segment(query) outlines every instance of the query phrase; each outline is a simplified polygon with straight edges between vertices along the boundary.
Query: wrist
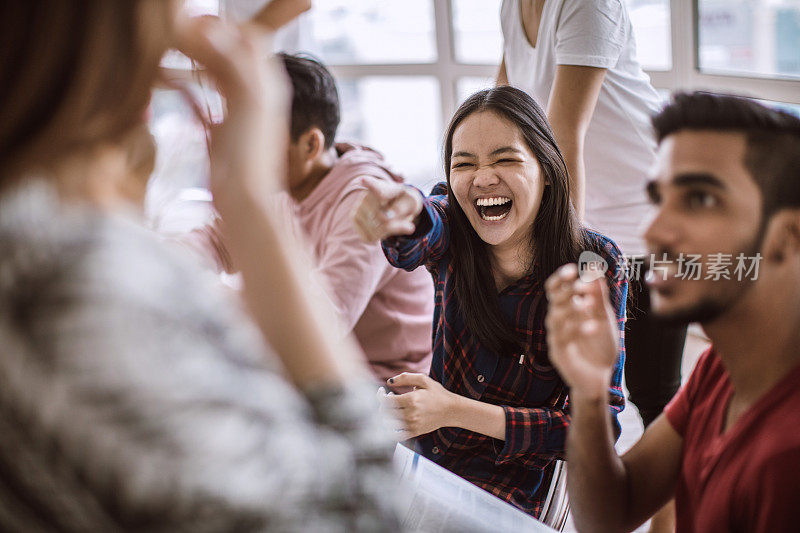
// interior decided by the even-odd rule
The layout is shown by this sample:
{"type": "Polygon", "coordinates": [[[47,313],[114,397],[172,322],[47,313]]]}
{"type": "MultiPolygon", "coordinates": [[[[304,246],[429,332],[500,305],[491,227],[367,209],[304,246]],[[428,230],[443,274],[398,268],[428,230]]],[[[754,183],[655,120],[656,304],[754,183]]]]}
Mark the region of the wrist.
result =
{"type": "Polygon", "coordinates": [[[591,380],[585,380],[581,383],[576,383],[570,384],[569,394],[571,403],[578,401],[585,404],[603,403],[604,405],[608,400],[608,389],[611,383],[612,369],[609,369],[591,380]]]}
{"type": "Polygon", "coordinates": [[[447,391],[447,400],[445,403],[443,411],[442,427],[462,427],[462,415],[464,408],[464,403],[467,399],[457,394],[447,391]]]}

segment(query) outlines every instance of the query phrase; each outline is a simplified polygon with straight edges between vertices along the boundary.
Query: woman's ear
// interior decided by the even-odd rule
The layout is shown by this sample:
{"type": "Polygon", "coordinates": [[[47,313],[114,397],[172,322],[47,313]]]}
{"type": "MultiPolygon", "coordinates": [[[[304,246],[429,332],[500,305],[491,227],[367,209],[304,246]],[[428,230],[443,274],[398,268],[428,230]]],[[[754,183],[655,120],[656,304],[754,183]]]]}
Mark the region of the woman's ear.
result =
{"type": "Polygon", "coordinates": [[[762,245],[764,257],[769,261],[782,262],[787,259],[800,258],[800,209],[784,209],[774,214],[768,224],[762,245]]]}

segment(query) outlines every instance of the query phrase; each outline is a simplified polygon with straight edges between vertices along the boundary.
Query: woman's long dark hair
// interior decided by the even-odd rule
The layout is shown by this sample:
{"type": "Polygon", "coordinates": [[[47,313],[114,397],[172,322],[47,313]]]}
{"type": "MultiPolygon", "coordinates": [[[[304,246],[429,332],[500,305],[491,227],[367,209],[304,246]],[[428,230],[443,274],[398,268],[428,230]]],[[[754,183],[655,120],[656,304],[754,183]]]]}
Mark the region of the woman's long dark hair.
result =
{"type": "Polygon", "coordinates": [[[510,355],[521,352],[523,341],[501,312],[488,246],[478,235],[458,203],[449,184],[453,134],[460,124],[473,113],[484,111],[494,112],[517,127],[540,165],[545,186],[540,206],[535,219],[531,239],[533,263],[541,283],[561,265],[577,261],[587,239],[569,200],[569,178],[565,163],[543,110],[528,94],[513,87],[503,86],[481,91],[468,98],[457,110],[447,129],[444,147],[444,167],[447,178],[452,261],[455,291],[467,328],[480,343],[501,355],[510,355]]]}

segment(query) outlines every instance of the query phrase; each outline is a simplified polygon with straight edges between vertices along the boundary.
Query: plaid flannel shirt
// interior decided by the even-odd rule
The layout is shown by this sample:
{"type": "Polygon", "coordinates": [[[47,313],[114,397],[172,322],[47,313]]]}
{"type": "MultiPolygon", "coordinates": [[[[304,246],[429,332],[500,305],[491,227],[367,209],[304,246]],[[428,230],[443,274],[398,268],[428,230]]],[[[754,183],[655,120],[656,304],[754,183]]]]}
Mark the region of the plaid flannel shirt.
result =
{"type": "MultiPolygon", "coordinates": [[[[446,427],[416,438],[415,449],[426,457],[528,513],[538,517],[548,487],[540,487],[546,468],[551,467],[552,459],[564,457],[566,432],[569,422],[567,388],[549,361],[544,322],[547,307],[543,281],[535,272],[519,280],[499,293],[500,307],[517,332],[525,335],[525,351],[512,357],[500,356],[481,345],[465,328],[455,296],[449,245],[447,185],[441,182],[424,201],[424,206],[417,232],[411,236],[390,238],[383,242],[384,252],[394,266],[408,270],[424,265],[432,275],[435,287],[433,357],[430,375],[454,393],[503,407],[506,417],[505,442],[461,428],[446,427]]],[[[621,252],[611,240],[594,232],[588,232],[592,250],[602,256],[610,266],[606,275],[621,337],[624,341],[625,309],[627,287],[621,252]]],[[[625,343],[621,342],[619,358],[613,373],[609,399],[610,411],[619,434],[618,413],[624,408],[624,396],[621,387],[625,343]]]]}

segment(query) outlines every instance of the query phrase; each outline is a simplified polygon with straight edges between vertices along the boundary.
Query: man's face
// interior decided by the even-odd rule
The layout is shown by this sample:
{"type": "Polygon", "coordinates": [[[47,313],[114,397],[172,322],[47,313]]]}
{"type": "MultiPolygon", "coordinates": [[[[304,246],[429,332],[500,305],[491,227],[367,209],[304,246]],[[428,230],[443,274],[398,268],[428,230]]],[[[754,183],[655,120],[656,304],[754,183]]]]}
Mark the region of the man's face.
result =
{"type": "MultiPolygon", "coordinates": [[[[683,322],[712,320],[731,307],[753,285],[745,275],[740,282],[736,269],[740,254],[746,258],[755,256],[761,245],[762,194],[744,164],[746,141],[742,133],[683,130],[667,137],[660,146],[655,179],[648,184],[648,194],[658,210],[644,234],[648,250],[648,260],[655,254],[649,278],[653,312],[660,317],[683,322]],[[702,267],[698,280],[688,261],[698,256],[702,267]],[[718,274],[726,270],[729,280],[718,274]]],[[[750,266],[753,261],[747,260],[745,266],[750,266]]]]}

